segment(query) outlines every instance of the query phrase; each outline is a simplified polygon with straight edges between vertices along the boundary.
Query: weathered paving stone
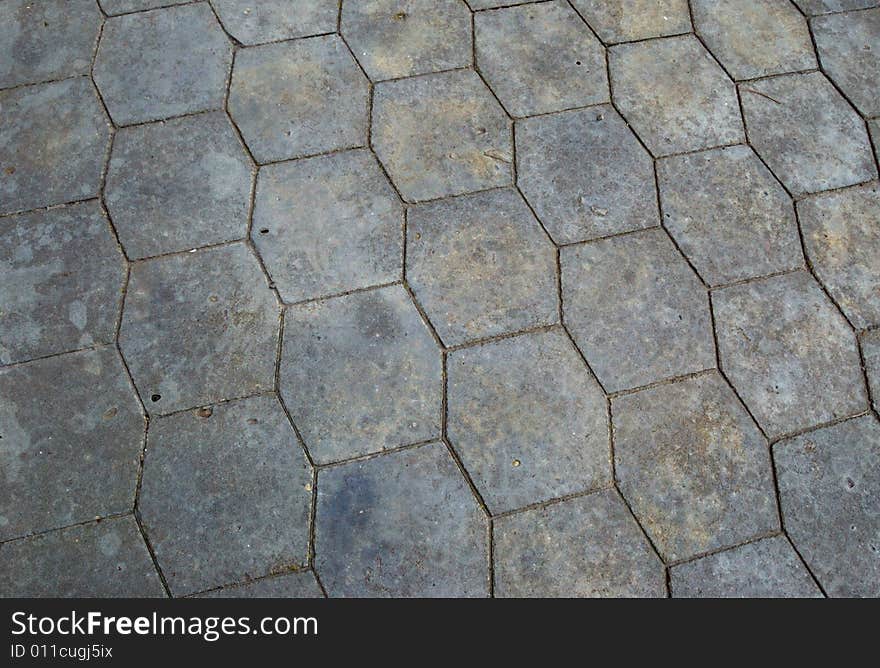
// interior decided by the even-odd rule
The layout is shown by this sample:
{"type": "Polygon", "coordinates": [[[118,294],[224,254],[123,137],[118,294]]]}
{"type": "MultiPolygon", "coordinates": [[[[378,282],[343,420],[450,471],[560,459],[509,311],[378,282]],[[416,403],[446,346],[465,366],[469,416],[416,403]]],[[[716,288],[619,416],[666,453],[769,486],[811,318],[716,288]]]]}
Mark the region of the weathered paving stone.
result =
{"type": "Polygon", "coordinates": [[[319,472],[316,519],[316,569],[330,597],[484,597],[488,595],[488,564],[487,521],[460,472],[442,444],[435,443],[325,470],[319,472]]]}
{"type": "Polygon", "coordinates": [[[134,264],[126,296],[119,342],[142,399],[150,412],[166,413],[269,390],[273,385],[279,318],[278,305],[255,258],[243,243],[151,260],[134,264]]]}
{"type": "Polygon", "coordinates": [[[130,510],[133,504],[139,460],[143,445],[144,418],[116,350],[110,347],[62,355],[0,370],[0,468],[4,482],[0,488],[0,541],[130,510]]]}
{"type": "Polygon", "coordinates": [[[878,5],[877,0],[793,0],[806,14],[815,15],[874,7],[878,5]]]}
{"type": "Polygon", "coordinates": [[[284,300],[291,302],[349,291],[399,280],[402,273],[403,241],[403,206],[375,159],[368,150],[357,150],[268,166],[261,169],[257,187],[252,238],[284,300]]]}
{"type": "Polygon", "coordinates": [[[329,35],[244,49],[237,54],[232,76],[228,108],[256,160],[262,163],[300,157],[365,145],[367,140],[369,83],[339,36],[329,35]]]}
{"type": "Polygon", "coordinates": [[[506,109],[514,116],[522,117],[609,101],[609,93],[604,48],[567,2],[556,1],[550,3],[519,6],[475,14],[475,53],[477,66],[506,109]]]}
{"type": "Polygon", "coordinates": [[[652,159],[615,110],[607,105],[591,109],[571,111],[518,121],[516,125],[517,157],[517,183],[556,243],[571,243],[658,225],[655,181],[652,159]]]}
{"type": "Polygon", "coordinates": [[[168,6],[174,5],[185,4],[192,0],[98,0],[98,2],[106,13],[112,15],[116,15],[125,13],[136,12],[168,6]]]}
{"type": "Polygon", "coordinates": [[[880,496],[880,426],[873,416],[865,416],[776,444],[774,449],[783,518],[787,532],[806,562],[830,596],[847,597],[877,597],[880,593],[880,563],[878,559],[880,528],[880,516],[877,511],[877,500],[880,496]]]}
{"type": "Polygon", "coordinates": [[[121,129],[115,137],[105,192],[105,201],[122,244],[130,258],[141,258],[239,239],[246,236],[253,167],[231,124],[223,112],[211,112],[207,114],[121,129]]]}
{"type": "Polygon", "coordinates": [[[200,597],[211,598],[269,598],[302,599],[323,598],[323,594],[320,589],[314,575],[311,571],[301,571],[289,574],[264,578],[241,585],[216,590],[199,595],[200,597]]]}
{"type": "Polygon", "coordinates": [[[261,396],[180,413],[150,422],[139,506],[145,529],[169,586],[176,596],[304,565],[307,559],[312,472],[289,421],[275,396],[261,396]]]}
{"type": "Polygon", "coordinates": [[[666,593],[665,578],[662,564],[615,490],[607,490],[587,496],[502,518],[496,521],[494,529],[495,595],[499,597],[640,597],[664,597],[666,593]]]}
{"type": "Polygon", "coordinates": [[[285,328],[280,373],[280,391],[314,461],[323,464],[439,436],[442,386],[442,368],[440,351],[404,288],[398,285],[289,308],[285,315],[285,328]]]}
{"type": "Polygon", "coordinates": [[[510,121],[477,74],[472,71],[456,71],[382,83],[374,88],[372,145],[403,197],[409,201],[426,200],[507,185],[513,182],[513,156],[510,121]]]}
{"type": "Polygon", "coordinates": [[[232,59],[232,46],[206,2],[167,8],[110,18],[105,24],[94,66],[94,80],[114,121],[121,125],[143,122],[222,107],[224,103],[225,87],[232,59]]]}
{"type": "Polygon", "coordinates": [[[851,185],[869,180],[877,174],[864,122],[820,72],[783,75],[740,85],[742,104],[751,144],[775,174],[794,196],[851,185]]]}
{"type": "Polygon", "coordinates": [[[709,148],[744,141],[743,125],[734,84],[695,37],[688,35],[616,46],[610,50],[609,61],[614,98],[620,111],[652,152],[657,156],[709,148]]]}
{"type": "Polygon", "coordinates": [[[766,433],[772,438],[857,413],[866,407],[858,353],[852,330],[809,273],[801,271],[717,290],[713,295],[715,322],[722,368],[766,433]]]}
{"type": "Polygon", "coordinates": [[[875,157],[876,155],[878,161],[880,161],[880,119],[874,119],[868,122],[868,126],[870,131],[870,135],[874,145],[875,157]]]}
{"type": "Polygon", "coordinates": [[[788,195],[748,146],[735,146],[663,159],[658,162],[658,176],[665,227],[705,281],[713,286],[801,267],[804,263],[793,205],[788,195]]]}
{"type": "Polygon", "coordinates": [[[339,3],[334,0],[299,0],[293,3],[288,0],[263,0],[256,2],[249,0],[212,0],[212,4],[223,26],[234,38],[247,45],[304,37],[325,33],[330,33],[336,30],[339,3]]]}
{"type": "Polygon", "coordinates": [[[411,207],[408,213],[407,248],[407,279],[445,345],[457,345],[465,342],[558,322],[556,250],[518,193],[511,188],[470,195],[411,207]]]}
{"type": "Polygon", "coordinates": [[[605,43],[640,40],[689,32],[691,27],[687,0],[573,0],[574,6],[605,43]]]}
{"type": "Polygon", "coordinates": [[[642,386],[662,379],[699,371],[715,365],[708,296],[705,289],[662,230],[649,230],[633,234],[562,249],[561,258],[564,319],[574,339],[607,392],[612,392],[642,386]]]}
{"type": "Polygon", "coordinates": [[[880,411],[880,329],[875,329],[862,335],[861,340],[861,347],[866,370],[867,377],[875,410],[880,411]]]}
{"type": "Polygon", "coordinates": [[[484,9],[488,9],[528,3],[532,2],[534,0],[465,0],[472,10],[476,11],[484,9]]]}

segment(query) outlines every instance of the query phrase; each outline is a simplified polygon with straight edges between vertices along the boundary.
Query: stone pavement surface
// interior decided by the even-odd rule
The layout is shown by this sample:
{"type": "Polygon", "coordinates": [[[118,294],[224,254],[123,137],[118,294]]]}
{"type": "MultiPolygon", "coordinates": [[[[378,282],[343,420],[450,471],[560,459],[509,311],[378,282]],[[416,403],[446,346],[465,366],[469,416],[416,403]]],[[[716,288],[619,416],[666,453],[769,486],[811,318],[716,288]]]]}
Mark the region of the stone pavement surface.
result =
{"type": "Polygon", "coordinates": [[[0,4],[0,596],[880,597],[880,0],[268,0],[3,0],[0,4]]]}

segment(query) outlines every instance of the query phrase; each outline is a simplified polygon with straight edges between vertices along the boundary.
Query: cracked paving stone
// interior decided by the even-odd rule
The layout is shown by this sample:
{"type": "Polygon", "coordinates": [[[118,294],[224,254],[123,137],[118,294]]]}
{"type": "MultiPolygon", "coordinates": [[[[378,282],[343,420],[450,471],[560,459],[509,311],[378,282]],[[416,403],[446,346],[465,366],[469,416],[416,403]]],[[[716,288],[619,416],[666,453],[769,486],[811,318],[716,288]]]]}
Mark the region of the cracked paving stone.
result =
{"type": "Polygon", "coordinates": [[[130,258],[141,258],[239,239],[246,237],[253,166],[224,112],[212,112],[204,115],[121,129],[115,138],[107,178],[105,201],[121,242],[130,258]]]}
{"type": "Polygon", "coordinates": [[[804,263],[793,204],[786,192],[748,146],[736,146],[663,159],[658,162],[658,175],[665,226],[679,247],[705,281],[713,286],[802,267],[804,263]]]}
{"type": "Polygon", "coordinates": [[[874,145],[875,155],[878,161],[880,161],[880,119],[875,119],[868,121],[869,132],[874,145]]]}
{"type": "Polygon", "coordinates": [[[828,594],[833,597],[880,597],[880,515],[877,511],[877,500],[880,496],[880,426],[875,418],[869,415],[815,431],[778,444],[774,447],[781,506],[787,532],[804,559],[828,594]]]}
{"type": "Polygon", "coordinates": [[[314,575],[311,571],[300,571],[288,574],[263,578],[248,583],[207,592],[198,596],[202,598],[269,598],[302,599],[324,598],[323,594],[318,585],[314,575]]]}
{"type": "Polygon", "coordinates": [[[816,15],[834,12],[854,10],[868,8],[878,6],[877,0],[793,0],[807,15],[816,15]]]}
{"type": "Polygon", "coordinates": [[[498,519],[494,527],[495,595],[502,598],[555,597],[666,597],[666,586],[663,565],[615,490],[606,490],[597,493],[498,519]]]}
{"type": "Polygon", "coordinates": [[[0,487],[0,541],[131,510],[133,504],[140,456],[143,445],[144,417],[116,349],[108,347],[52,357],[0,370],[0,467],[3,483],[0,487]]]}
{"type": "Polygon", "coordinates": [[[687,0],[573,0],[573,5],[605,43],[641,40],[690,32],[691,26],[687,0]]]}
{"type": "Polygon", "coordinates": [[[872,331],[864,333],[861,339],[861,345],[865,366],[867,378],[873,400],[873,406],[876,411],[880,411],[880,328],[872,331]]]}
{"type": "Polygon", "coordinates": [[[476,11],[481,10],[524,4],[533,2],[535,0],[465,0],[472,10],[476,11]]]}
{"type": "Polygon", "coordinates": [[[511,189],[503,189],[414,206],[408,211],[407,254],[407,280],[445,345],[458,345],[466,342],[558,322],[556,250],[518,193],[511,189]]]}
{"type": "Polygon", "coordinates": [[[804,74],[791,74],[740,84],[742,104],[752,146],[793,195],[799,195],[851,185],[875,178],[877,174],[864,122],[820,71],[804,74]]]}
{"type": "Polygon", "coordinates": [[[167,8],[110,18],[106,21],[95,61],[93,76],[111,116],[117,124],[125,125],[224,107],[226,81],[232,60],[232,46],[206,2],[191,5],[167,8]]]}
{"type": "Polygon", "coordinates": [[[561,252],[562,290],[565,307],[564,319],[574,339],[607,392],[614,392],[715,367],[715,357],[707,291],[662,230],[649,230],[620,237],[615,237],[584,245],[563,248],[561,252]]]}
{"type": "Polygon", "coordinates": [[[713,300],[717,337],[722,368],[765,432],[772,438],[860,412],[866,408],[860,361],[853,332],[842,316],[812,277],[803,270],[793,273],[721,289],[713,293],[713,300]]]}
{"type": "Polygon", "coordinates": [[[454,71],[377,84],[374,93],[372,146],[406,201],[420,201],[507,185],[513,183],[511,122],[478,75],[472,71],[454,71]]]}
{"type": "Polygon", "coordinates": [[[192,0],[98,0],[98,4],[102,7],[105,12],[110,15],[116,15],[126,13],[137,12],[169,6],[189,3],[192,0]]]}
{"type": "Polygon", "coordinates": [[[149,412],[166,413],[272,389],[279,324],[279,308],[256,259],[244,244],[233,245],[138,262],[132,266],[119,337],[120,348],[149,412]]]}
{"type": "Polygon", "coordinates": [[[735,86],[722,69],[693,35],[615,46],[610,50],[609,65],[616,104],[624,116],[655,156],[660,156],[743,142],[745,138],[735,86]]]}
{"type": "Polygon", "coordinates": [[[150,423],[139,504],[142,520],[158,563],[175,595],[187,594],[303,565],[307,561],[312,472],[292,427],[275,395],[249,398],[156,419],[150,423]]]}
{"type": "Polygon", "coordinates": [[[283,299],[292,302],[354,290],[399,280],[402,272],[403,242],[403,206],[375,159],[368,150],[357,150],[262,167],[258,181],[252,234],[252,239],[283,299]]]}
{"type": "Polygon", "coordinates": [[[396,285],[289,308],[286,312],[280,372],[280,391],[313,459],[318,463],[324,464],[437,437],[440,432],[442,385],[442,364],[440,351],[405,289],[396,285]]]}
{"type": "Polygon", "coordinates": [[[487,82],[511,115],[521,117],[607,102],[609,94],[604,48],[567,2],[556,1],[550,3],[519,6],[475,14],[476,63],[487,82]]]}
{"type": "Polygon", "coordinates": [[[447,450],[440,442],[427,445],[323,470],[319,474],[317,491],[315,567],[330,597],[486,597],[488,593],[488,521],[447,450]]]}
{"type": "Polygon", "coordinates": [[[648,389],[613,400],[615,469],[621,492],[665,561],[676,561],[747,540],[779,529],[779,524],[768,444],[732,390],[715,371],[705,375],[648,389]]]}
{"type": "Polygon", "coordinates": [[[311,36],[324,33],[331,33],[336,30],[339,7],[338,0],[269,0],[212,0],[212,3],[223,26],[234,38],[247,45],[311,36]]]}

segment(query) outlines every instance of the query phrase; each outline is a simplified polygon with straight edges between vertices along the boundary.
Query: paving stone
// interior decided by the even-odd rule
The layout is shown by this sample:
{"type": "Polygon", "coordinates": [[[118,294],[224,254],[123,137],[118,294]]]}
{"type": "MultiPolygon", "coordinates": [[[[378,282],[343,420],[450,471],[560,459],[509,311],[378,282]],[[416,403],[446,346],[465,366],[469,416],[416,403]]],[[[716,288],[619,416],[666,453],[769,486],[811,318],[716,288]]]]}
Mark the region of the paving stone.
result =
{"type": "Polygon", "coordinates": [[[833,12],[854,10],[878,6],[877,0],[793,0],[803,11],[809,15],[814,15],[825,14],[833,12]]]}
{"type": "Polygon", "coordinates": [[[304,37],[336,31],[339,6],[338,0],[299,0],[293,3],[288,0],[263,0],[256,2],[249,0],[212,0],[212,4],[223,26],[234,38],[247,45],[304,37]]]}
{"type": "Polygon", "coordinates": [[[226,83],[232,60],[232,46],[206,2],[174,7],[110,18],[105,23],[94,66],[93,76],[111,116],[117,124],[123,125],[160,119],[223,107],[226,83]]]}
{"type": "Polygon", "coordinates": [[[880,411],[880,329],[876,329],[869,332],[864,333],[861,338],[861,348],[865,366],[868,381],[873,401],[873,406],[875,411],[880,411]]]}
{"type": "Polygon", "coordinates": [[[740,85],[741,97],[751,145],[794,196],[851,185],[875,178],[877,174],[864,122],[820,72],[784,75],[740,85]]]}
{"type": "Polygon", "coordinates": [[[511,115],[520,117],[607,102],[609,94],[604,48],[568,3],[557,0],[549,3],[526,5],[475,14],[475,53],[477,65],[490,86],[511,115]]]}
{"type": "Polygon", "coordinates": [[[105,193],[105,201],[120,239],[129,257],[138,258],[184,250],[244,238],[246,234],[254,168],[224,112],[211,112],[207,114],[121,129],[115,137],[105,193]]]}
{"type": "Polygon", "coordinates": [[[713,367],[715,362],[708,297],[705,289],[662,230],[650,230],[583,245],[563,248],[561,253],[562,287],[565,321],[573,337],[607,392],[612,392],[645,385],[665,378],[683,375],[713,367]]]}
{"type": "Polygon", "coordinates": [[[488,595],[488,566],[487,521],[460,472],[442,444],[435,443],[323,470],[319,473],[316,518],[316,569],[330,597],[484,597],[488,595]]]}
{"type": "Polygon", "coordinates": [[[858,355],[852,330],[812,277],[801,271],[722,289],[713,293],[715,323],[722,368],[765,432],[772,438],[857,413],[866,407],[858,355]]]}
{"type": "Polygon", "coordinates": [[[665,226],[679,247],[707,283],[713,286],[801,267],[804,261],[793,205],[786,192],[748,146],[736,146],[663,159],[658,162],[658,177],[665,226]]]}
{"type": "Polygon", "coordinates": [[[615,490],[606,491],[498,519],[494,527],[495,595],[502,598],[551,597],[567,598],[580,597],[666,597],[665,575],[662,564],[615,490]]]}
{"type": "Polygon", "coordinates": [[[480,10],[524,4],[533,2],[535,0],[465,0],[472,10],[476,11],[480,10]]]}
{"type": "Polygon", "coordinates": [[[312,472],[289,421],[275,396],[260,396],[169,416],[150,422],[139,505],[144,528],[172,592],[178,596],[302,565],[307,561],[312,472]]]}
{"type": "Polygon", "coordinates": [[[656,199],[656,189],[652,159],[613,107],[607,105],[586,110],[572,111],[519,121],[516,125],[517,157],[517,183],[556,243],[572,243],[658,225],[659,220],[656,199]]]}
{"type": "Polygon", "coordinates": [[[184,4],[191,2],[191,0],[98,0],[98,3],[108,15],[116,15],[125,13],[136,12],[168,6],[184,4]]]}
{"type": "Polygon", "coordinates": [[[558,322],[556,250],[518,193],[511,189],[503,189],[414,206],[408,211],[407,251],[407,279],[445,345],[456,345],[479,339],[558,322]]]}
{"type": "Polygon", "coordinates": [[[3,472],[0,488],[0,541],[130,510],[133,504],[140,455],[143,447],[144,418],[118,355],[114,348],[103,348],[48,358],[0,370],[0,468],[3,472]]]}
{"type": "Polygon", "coordinates": [[[403,206],[375,159],[368,150],[357,150],[263,167],[260,173],[257,188],[252,238],[284,300],[290,302],[344,292],[399,280],[402,274],[403,240],[403,206]]]}
{"type": "Polygon", "coordinates": [[[878,161],[880,161],[880,119],[874,119],[868,122],[868,127],[870,131],[870,135],[873,142],[875,154],[878,161]]]}
{"type": "Polygon", "coordinates": [[[442,390],[442,367],[440,351],[404,288],[398,285],[289,308],[285,315],[285,330],[280,371],[280,391],[314,461],[323,464],[434,438],[439,434],[442,390]]]}
{"type": "Polygon", "coordinates": [[[404,199],[411,201],[426,200],[511,184],[513,180],[513,151],[509,118],[474,71],[454,71],[383,83],[374,87],[372,145],[404,199]]]}
{"type": "Polygon", "coordinates": [[[614,97],[617,107],[655,156],[660,156],[715,147],[744,141],[743,126],[734,84],[695,37],[688,35],[615,46],[610,50],[609,63],[614,97]]]}
{"type": "Polygon", "coordinates": [[[640,40],[689,32],[691,26],[687,0],[573,0],[573,5],[605,43],[640,40]]]}
{"type": "Polygon", "coordinates": [[[204,598],[270,598],[301,599],[324,598],[323,594],[320,589],[314,575],[311,571],[305,570],[283,575],[264,578],[241,585],[214,590],[198,596],[204,598]]]}
{"type": "Polygon", "coordinates": [[[145,404],[150,412],[166,413],[269,390],[273,387],[279,316],[278,306],[256,259],[243,244],[227,246],[140,262],[133,265],[126,297],[119,340],[121,348],[145,404]]]}
{"type": "Polygon", "coordinates": [[[880,597],[880,562],[879,558],[880,515],[877,511],[877,500],[880,496],[880,426],[872,415],[860,418],[815,431],[776,445],[774,451],[783,518],[787,532],[806,562],[831,597],[880,597]]]}

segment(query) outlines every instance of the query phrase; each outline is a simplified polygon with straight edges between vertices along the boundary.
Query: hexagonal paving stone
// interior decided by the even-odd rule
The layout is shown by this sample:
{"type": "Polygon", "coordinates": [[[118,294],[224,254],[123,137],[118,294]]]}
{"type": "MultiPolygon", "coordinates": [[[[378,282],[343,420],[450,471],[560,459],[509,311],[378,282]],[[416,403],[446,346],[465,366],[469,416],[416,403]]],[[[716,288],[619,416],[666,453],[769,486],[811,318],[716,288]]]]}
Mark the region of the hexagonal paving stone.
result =
{"type": "Polygon", "coordinates": [[[689,32],[691,26],[687,0],[572,0],[576,9],[606,43],[640,40],[689,32]]]}
{"type": "Polygon", "coordinates": [[[802,267],[804,260],[792,202],[785,191],[748,146],[736,146],[663,159],[658,162],[658,174],[665,227],[708,285],[717,285],[802,267]]]}
{"type": "Polygon", "coordinates": [[[280,391],[315,462],[327,463],[437,437],[440,429],[442,382],[442,367],[440,351],[404,288],[398,285],[289,308],[285,315],[285,329],[280,374],[280,391]]]}
{"type": "Polygon", "coordinates": [[[880,328],[872,331],[864,333],[861,338],[861,346],[868,382],[872,396],[874,409],[880,412],[880,328]]]}
{"type": "Polygon", "coordinates": [[[509,119],[474,71],[455,71],[377,84],[374,91],[372,145],[403,197],[409,201],[426,200],[511,184],[513,180],[513,153],[509,119]]]}
{"type": "Polygon", "coordinates": [[[98,0],[98,3],[108,15],[116,15],[125,13],[138,12],[173,5],[186,4],[192,0],[98,0]]]}
{"type": "Polygon", "coordinates": [[[211,0],[220,20],[225,28],[234,38],[247,45],[290,39],[334,32],[336,30],[339,7],[339,0],[297,0],[294,4],[288,0],[263,0],[256,2],[249,0],[211,0]]]}
{"type": "Polygon", "coordinates": [[[517,183],[556,243],[571,243],[658,225],[655,178],[652,159],[611,105],[591,109],[568,112],[519,121],[516,125],[517,151],[517,183]]]}
{"type": "Polygon", "coordinates": [[[407,253],[407,278],[418,299],[446,345],[455,345],[474,340],[558,322],[556,250],[518,193],[510,188],[471,195],[411,207],[408,214],[407,253]]]}
{"type": "Polygon", "coordinates": [[[645,385],[662,379],[686,374],[713,367],[715,362],[708,297],[705,289],[662,230],[649,230],[583,245],[562,248],[561,258],[564,319],[574,339],[607,391],[612,392],[645,385]]]}
{"type": "Polygon", "coordinates": [[[0,109],[3,115],[4,132],[0,134],[0,214],[21,211],[97,196],[100,187],[101,173],[110,139],[110,127],[90,80],[83,77],[52,83],[0,91],[0,109]]]}
{"type": "Polygon", "coordinates": [[[877,173],[864,122],[820,72],[777,76],[740,85],[741,98],[751,144],[775,174],[795,196],[864,182],[876,177],[877,173]]]}
{"type": "Polygon", "coordinates": [[[740,542],[779,529],[779,524],[768,444],[735,395],[718,373],[712,373],[622,396],[612,401],[616,471],[621,491],[662,556],[669,561],[676,561],[740,542]]]}
{"type": "Polygon", "coordinates": [[[284,300],[292,302],[344,292],[399,280],[402,274],[403,240],[403,206],[372,154],[365,149],[263,167],[257,186],[252,238],[284,300]]]}
{"type": "Polygon", "coordinates": [[[880,597],[880,561],[877,557],[880,517],[877,512],[877,500],[880,496],[880,426],[873,416],[865,416],[776,444],[774,450],[781,504],[785,526],[793,542],[828,594],[841,597],[880,597]]]}
{"type": "Polygon", "coordinates": [[[95,61],[93,76],[111,116],[116,123],[122,125],[154,120],[223,107],[226,83],[232,59],[232,47],[206,2],[167,8],[110,18],[106,21],[95,61]]]}
{"type": "Polygon", "coordinates": [[[324,598],[323,593],[318,585],[314,575],[311,571],[299,571],[294,573],[263,578],[244,584],[215,590],[199,595],[205,598],[270,598],[301,599],[324,598]]]}
{"type": "Polygon", "coordinates": [[[224,112],[212,112],[202,115],[122,129],[115,138],[107,178],[105,201],[128,257],[141,258],[239,239],[246,236],[253,166],[224,112]]]}
{"type": "Polygon", "coordinates": [[[488,596],[488,566],[487,521],[456,465],[442,444],[434,443],[324,470],[319,473],[317,493],[315,567],[330,597],[481,597],[488,596]]]}
{"type": "Polygon", "coordinates": [[[873,7],[878,5],[877,0],[793,0],[806,14],[815,15],[873,7]]]}
{"type": "Polygon", "coordinates": [[[717,290],[713,295],[715,322],[722,367],[755,417],[771,438],[860,412],[866,407],[860,364],[854,334],[844,319],[808,273],[801,271],[717,290]]]}
{"type": "Polygon", "coordinates": [[[616,46],[610,50],[609,59],[614,98],[620,111],[652,152],[660,156],[742,142],[745,138],[734,84],[693,35],[616,46]]]}
{"type": "Polygon", "coordinates": [[[48,358],[0,370],[0,468],[3,472],[0,488],[0,541],[130,510],[133,504],[140,456],[143,447],[144,417],[115,348],[103,348],[48,358]]]}
{"type": "Polygon", "coordinates": [[[498,519],[494,528],[495,594],[499,597],[665,597],[666,589],[664,567],[615,490],[605,491],[498,519]]]}
{"type": "Polygon", "coordinates": [[[519,6],[475,15],[475,32],[476,64],[509,113],[514,116],[528,116],[609,101],[609,93],[604,48],[568,3],[557,0],[549,3],[519,6]]]}
{"type": "Polygon", "coordinates": [[[278,306],[255,257],[242,243],[181,255],[167,256],[133,265],[125,302],[119,342],[142,398],[150,411],[165,413],[232,398],[250,395],[273,388],[279,317],[278,306]]]}

